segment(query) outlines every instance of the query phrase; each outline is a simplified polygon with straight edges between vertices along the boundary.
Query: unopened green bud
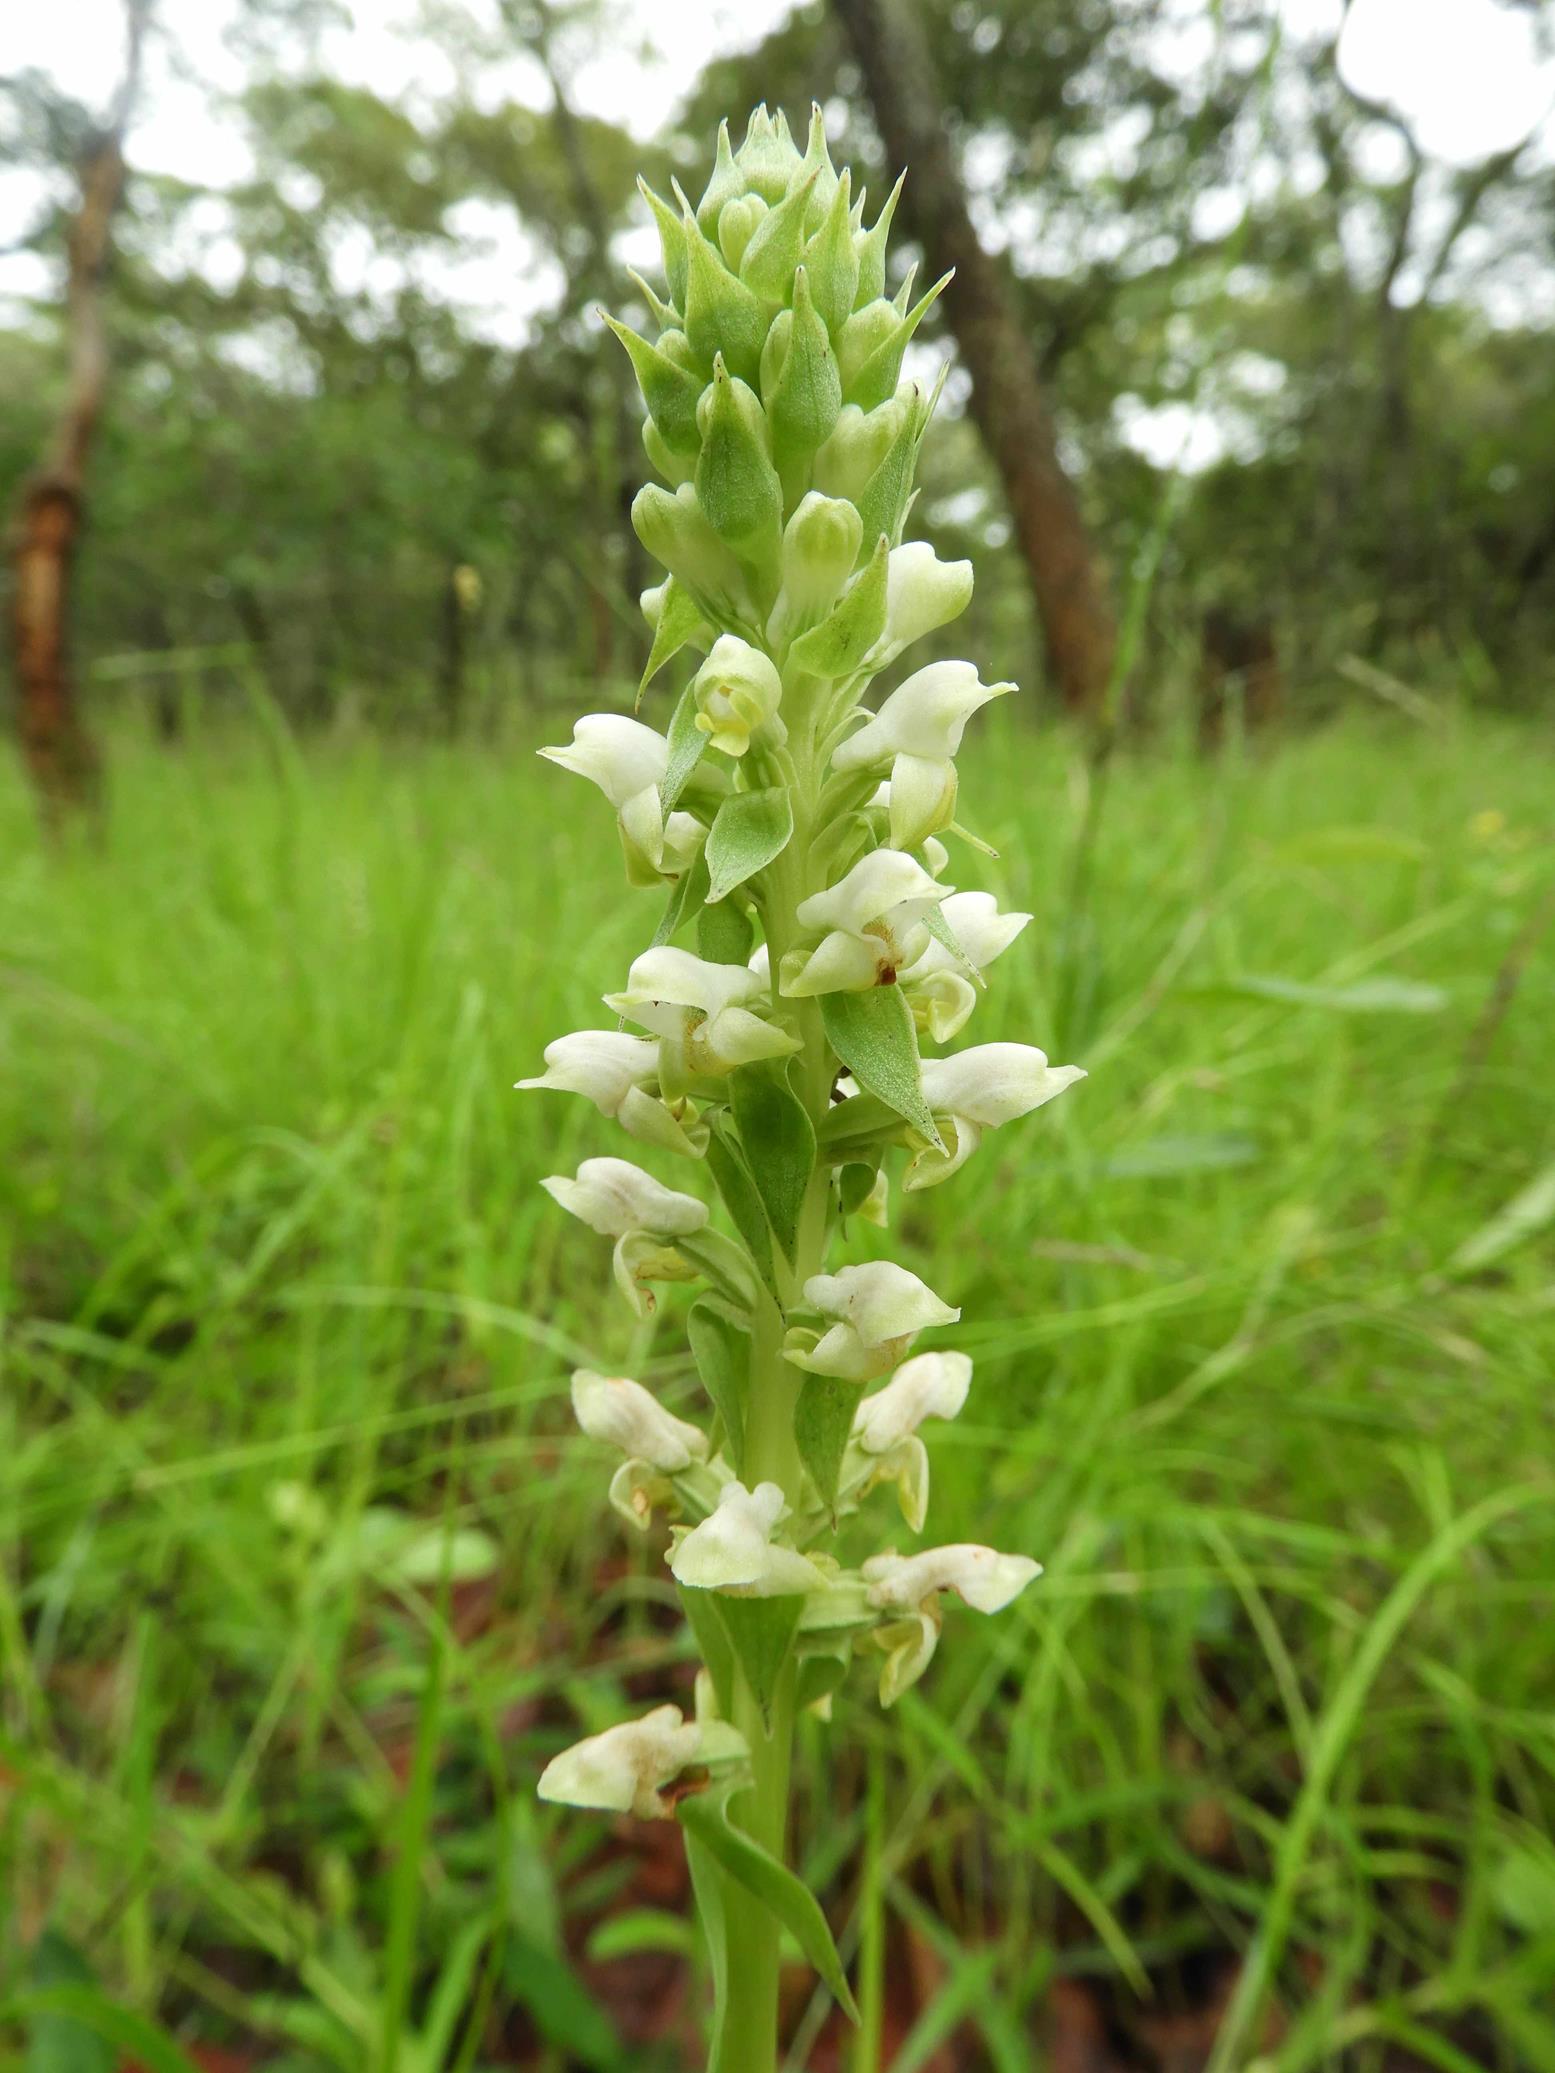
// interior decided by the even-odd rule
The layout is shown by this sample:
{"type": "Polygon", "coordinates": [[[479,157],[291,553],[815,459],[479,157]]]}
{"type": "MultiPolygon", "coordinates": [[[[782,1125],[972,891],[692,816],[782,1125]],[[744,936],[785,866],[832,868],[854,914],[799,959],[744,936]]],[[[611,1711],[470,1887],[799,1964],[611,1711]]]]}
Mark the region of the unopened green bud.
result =
{"type": "Polygon", "coordinates": [[[751,610],[748,586],[733,554],[713,531],[701,509],[696,490],[689,483],[672,492],[652,483],[640,490],[632,505],[632,523],[642,544],[703,605],[708,618],[750,618],[751,610]]]}
{"type": "Polygon", "coordinates": [[[680,216],[640,177],[637,188],[653,214],[660,238],[664,270],[671,302],[683,306],[687,284],[687,251],[684,230],[680,216]]]}
{"type": "Polygon", "coordinates": [[[717,223],[717,237],[721,253],[731,271],[738,272],[752,236],[768,212],[768,206],[759,195],[749,194],[740,196],[724,204],[717,223]]]}
{"type": "Polygon", "coordinates": [[[684,329],[692,350],[702,368],[707,370],[720,352],[731,372],[752,383],[758,378],[761,349],[768,329],[767,313],[760,301],[728,268],[688,213],[684,220],[688,263],[684,329]]]}
{"type": "Polygon", "coordinates": [[[785,528],[782,545],[782,587],[768,622],[768,634],[775,647],[783,647],[826,616],[858,560],[863,525],[853,504],[812,491],[803,498],[785,528]]]}
{"type": "Polygon", "coordinates": [[[695,376],[608,314],[603,319],[629,355],[649,415],[667,449],[693,457],[699,445],[696,411],[703,386],[695,376]]]}
{"type": "Polygon", "coordinates": [[[793,311],[781,367],[769,390],[763,367],[763,394],[770,421],[774,459],[786,484],[801,471],[807,472],[813,455],[833,430],[841,408],[841,380],[827,332],[810,298],[805,270],[801,268],[796,276],[793,311]]]}
{"type": "Polygon", "coordinates": [[[816,455],[814,471],[815,486],[830,496],[857,500],[892,445],[912,406],[904,393],[866,413],[855,404],[844,405],[833,432],[816,455]]]}
{"type": "Polygon", "coordinates": [[[875,302],[848,323],[838,341],[839,364],[843,367],[844,392],[849,400],[868,410],[892,394],[899,380],[906,346],[953,275],[947,271],[906,314],[895,313],[895,306],[875,302]],[[851,327],[882,307],[893,309],[894,329],[887,330],[861,358],[858,352],[864,341],[862,334],[850,343],[851,327]]]}
{"type": "Polygon", "coordinates": [[[859,373],[876,352],[894,338],[903,320],[890,300],[877,298],[846,319],[837,341],[838,363],[849,402],[861,401],[851,393],[859,373]]]}
{"type": "Polygon", "coordinates": [[[845,170],[838,181],[833,201],[820,228],[806,247],[803,260],[816,310],[834,337],[843,328],[855,306],[859,265],[851,221],[849,173],[845,170]]]}
{"type": "Polygon", "coordinates": [[[925,399],[916,384],[904,384],[896,399],[882,408],[898,411],[897,429],[891,443],[856,501],[858,505],[866,539],[872,542],[882,534],[893,547],[898,541],[912,491],[918,448],[927,418],[925,399]]]}
{"type": "Polygon", "coordinates": [[[770,437],[761,404],[746,383],[730,375],[720,355],[715,361],[713,382],[698,408],[703,447],[696,468],[696,493],[709,524],[720,538],[750,558],[775,548],[781,524],[782,489],[770,455],[770,437]]]}
{"type": "Polygon", "coordinates": [[[819,103],[812,103],[806,153],[803,162],[804,174],[814,177],[815,184],[809,204],[809,228],[813,232],[824,219],[831,206],[839,179],[832,165],[826,140],[824,120],[819,103]]]}
{"type": "Polygon", "coordinates": [[[745,138],[737,154],[737,164],[746,190],[755,192],[771,205],[776,205],[786,194],[801,161],[782,111],[770,116],[764,102],[751,114],[745,138]]]}
{"type": "Polygon", "coordinates": [[[787,303],[806,240],[806,211],[816,175],[812,173],[766,213],[747,245],[740,267],[740,277],[752,291],[774,303],[787,303]]]}
{"type": "Polygon", "coordinates": [[[653,418],[644,419],[642,430],[643,447],[651,466],[671,485],[677,486],[694,480],[696,462],[694,455],[676,452],[668,445],[653,418]]]}
{"type": "Polygon", "coordinates": [[[898,178],[871,229],[857,240],[857,250],[859,270],[854,306],[862,306],[883,295],[886,275],[886,252],[891,224],[905,178],[904,172],[898,178]]]}
{"type": "Polygon", "coordinates": [[[706,235],[713,236],[719,227],[721,212],[726,205],[744,192],[746,184],[735,161],[727,121],[722,121],[719,126],[713,172],[696,209],[696,220],[706,235]]]}

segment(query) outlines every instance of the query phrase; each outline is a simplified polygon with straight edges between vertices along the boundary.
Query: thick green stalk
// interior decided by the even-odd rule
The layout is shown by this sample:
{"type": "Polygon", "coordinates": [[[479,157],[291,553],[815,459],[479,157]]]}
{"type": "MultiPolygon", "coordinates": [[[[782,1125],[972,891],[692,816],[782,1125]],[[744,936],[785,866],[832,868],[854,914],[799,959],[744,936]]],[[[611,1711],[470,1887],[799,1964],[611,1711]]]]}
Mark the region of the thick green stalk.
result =
{"type": "MultiPolygon", "coordinates": [[[[720,2073],[773,2073],[777,2063],[780,1930],[772,1913],[735,1881],[725,1880],[724,1900],[729,1940],[728,1997],[722,2020],[720,2073]]],[[[795,1413],[803,1375],[782,1356],[784,1318],[775,1303],[763,1302],[753,1321],[745,1454],[746,1483],[777,1482],[792,1504],[800,1499],[802,1471],[795,1435],[795,1413]]],[[[789,1659],[767,1720],[742,1674],[736,1676],[734,1724],[746,1738],[752,1753],[753,1788],[735,1806],[748,1831],[779,1861],[787,1860],[788,1807],[798,1665],[789,1659]]],[[[774,978],[792,935],[794,910],[808,892],[813,780],[810,758],[801,751],[793,772],[795,830],[787,851],[773,866],[763,913],[774,978]]],[[[819,1159],[812,1175],[792,1278],[794,1295],[826,1264],[829,1172],[819,1159]]],[[[801,1003],[803,1097],[818,1128],[830,1095],[831,1059],[816,1005],[801,1003]]]]}

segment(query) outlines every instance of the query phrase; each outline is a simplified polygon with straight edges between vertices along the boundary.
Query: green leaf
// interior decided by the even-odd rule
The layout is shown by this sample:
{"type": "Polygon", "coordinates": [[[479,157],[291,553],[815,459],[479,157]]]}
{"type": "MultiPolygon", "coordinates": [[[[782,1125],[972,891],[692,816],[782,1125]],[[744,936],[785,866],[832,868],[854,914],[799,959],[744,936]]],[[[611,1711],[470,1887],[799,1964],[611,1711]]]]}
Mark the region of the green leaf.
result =
{"type": "Polygon", "coordinates": [[[727,1874],[759,1900],[790,1933],[852,2022],[858,2023],[858,2013],[828,1926],[816,1898],[802,1882],[729,1819],[728,1801],[738,1787],[683,1799],[676,1810],[683,1828],[727,1874]]]}
{"type": "Polygon", "coordinates": [[[844,1158],[867,1157],[876,1144],[900,1136],[900,1118],[890,1106],[875,1095],[866,1093],[850,1097],[830,1109],[819,1134],[820,1146],[834,1162],[844,1158]]]}
{"type": "MultiPolygon", "coordinates": [[[[687,1863],[692,1885],[697,1917],[706,1942],[713,1992],[714,2013],[713,2038],[706,2073],[720,2073],[727,2062],[728,2024],[730,2013],[727,2004],[728,1968],[728,1938],[724,1899],[724,1885],[716,1859],[688,1826],[683,1826],[687,1863]]],[[[743,2021],[743,2016],[736,2010],[736,2018],[743,2021]]]]}
{"type": "Polygon", "coordinates": [[[795,1411],[795,1436],[801,1458],[815,1483],[823,1503],[830,1509],[835,1503],[841,1462],[864,1385],[828,1376],[806,1374],[795,1411]]]}
{"type": "Polygon", "coordinates": [[[660,669],[687,645],[706,624],[697,601],[679,580],[672,576],[666,582],[649,657],[639,683],[636,702],[639,706],[647,688],[660,669]]]}
{"type": "Polygon", "coordinates": [[[825,1032],[837,1055],[866,1092],[874,1094],[937,1150],[945,1149],[922,1093],[916,1035],[912,1017],[899,986],[878,986],[865,992],[833,992],[821,996],[825,1032]]]}
{"type": "Polygon", "coordinates": [[[1447,1263],[1449,1273],[1470,1274],[1486,1267],[1555,1220],[1555,1165],[1549,1166],[1516,1195],[1501,1210],[1460,1245],[1447,1263]]]}
{"type": "Polygon", "coordinates": [[[795,1706],[804,1709],[833,1694],[844,1681],[852,1660],[852,1642],[850,1636],[843,1636],[830,1644],[800,1653],[795,1706]]]}
{"type": "Polygon", "coordinates": [[[716,1301],[704,1297],[693,1304],[687,1316],[686,1328],[693,1358],[703,1387],[725,1426],[731,1462],[738,1474],[742,1468],[751,1349],[749,1336],[716,1301]]]}
{"type": "Polygon", "coordinates": [[[154,2021],[117,2003],[88,1979],[62,1980],[17,1995],[9,2005],[28,2022],[25,2073],[109,2073],[122,2059],[133,2059],[148,2073],[196,2073],[196,2067],[178,2044],[154,2021]]]}
{"type": "Polygon", "coordinates": [[[705,857],[700,851],[691,867],[682,874],[672,887],[667,904],[653,939],[653,948],[668,942],[692,914],[697,912],[704,904],[709,881],[705,857]]]}
{"type": "Polygon", "coordinates": [[[852,674],[878,640],[885,626],[889,542],[882,532],[869,563],[823,622],[797,640],[791,651],[790,661],[810,674],[833,679],[852,674]]]}
{"type": "Polygon", "coordinates": [[[805,1601],[802,1595],[743,1597],[716,1592],[706,1592],[726,1633],[731,1651],[770,1732],[772,1707],[781,1674],[788,1659],[805,1601]]]}
{"type": "Polygon", "coordinates": [[[749,1169],[762,1197],[772,1230],[789,1262],[795,1260],[800,1219],[815,1164],[817,1139],[807,1111],[791,1088],[781,1065],[759,1062],[739,1069],[731,1075],[731,1110],[749,1169]]]}
{"type": "Polygon", "coordinates": [[[677,1592],[700,1655],[711,1679],[721,1715],[726,1719],[732,1717],[734,1702],[735,1655],[728,1633],[719,1615],[716,1592],[677,1585],[677,1592]]]}
{"type": "Polygon", "coordinates": [[[749,913],[736,903],[726,900],[715,906],[703,905],[697,920],[697,953],[710,962],[744,965],[754,942],[754,929],[749,913]]]}
{"type": "Polygon", "coordinates": [[[645,1952],[666,1952],[685,1959],[694,1954],[694,1934],[690,1924],[682,1916],[651,1908],[637,1908],[605,1920],[597,1925],[588,1938],[587,1955],[592,1962],[600,1963],[645,1952]]]}
{"type": "Polygon", "coordinates": [[[844,1219],[856,1213],[872,1192],[878,1176],[879,1165],[860,1161],[849,1161],[840,1168],[838,1179],[838,1193],[840,1213],[844,1219]]]}
{"type": "Polygon", "coordinates": [[[1197,991],[1257,999],[1347,1013],[1384,1013],[1435,1014],[1449,1005],[1449,996],[1440,987],[1384,975],[1346,985],[1329,986],[1296,981],[1276,975],[1242,975],[1197,991]]]}
{"type": "Polygon", "coordinates": [[[519,1935],[509,1944],[504,1967],[505,1982],[513,1997],[527,2010],[544,2041],[577,2062],[600,2073],[617,2073],[624,2063],[621,2045],[606,2014],[563,1957],[519,1935]]]}
{"type": "Polygon", "coordinates": [[[696,727],[697,708],[692,686],[688,685],[678,701],[667,732],[668,764],[659,788],[663,813],[667,820],[708,745],[708,736],[696,727]]]}
{"type": "Polygon", "coordinates": [[[777,1302],[781,1301],[776,1287],[769,1229],[762,1198],[743,1160],[715,1123],[710,1135],[705,1160],[724,1202],[762,1280],[777,1302]]]}
{"type": "Polygon", "coordinates": [[[793,833],[792,801],[787,786],[777,786],[731,794],[719,807],[705,846],[711,881],[708,903],[716,903],[775,859],[787,845],[793,833]]]}

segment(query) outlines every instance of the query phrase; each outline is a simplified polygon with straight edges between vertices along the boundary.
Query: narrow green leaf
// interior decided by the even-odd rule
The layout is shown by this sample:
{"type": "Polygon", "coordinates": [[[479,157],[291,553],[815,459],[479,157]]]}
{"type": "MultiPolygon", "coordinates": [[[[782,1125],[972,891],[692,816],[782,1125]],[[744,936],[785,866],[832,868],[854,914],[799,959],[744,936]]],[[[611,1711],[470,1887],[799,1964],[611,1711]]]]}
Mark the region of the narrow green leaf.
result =
{"type": "Polygon", "coordinates": [[[792,801],[787,786],[773,786],[754,791],[733,793],[720,805],[705,846],[712,885],[708,897],[710,904],[719,902],[782,853],[793,833],[792,801]]]}
{"type": "Polygon", "coordinates": [[[851,2021],[857,2023],[858,2015],[831,1933],[818,1902],[808,1888],[746,1833],[732,1824],[728,1812],[729,1790],[687,1798],[676,1809],[682,1825],[728,1875],[756,1897],[792,1935],[851,2021]]]}
{"type": "Polygon", "coordinates": [[[721,1715],[726,1719],[733,1716],[735,1658],[731,1641],[718,1612],[716,1593],[677,1585],[677,1592],[700,1655],[711,1679],[721,1715]]]}
{"type": "Polygon", "coordinates": [[[1257,1140],[1233,1132],[1212,1132],[1203,1134],[1167,1135],[1150,1138],[1112,1154],[1102,1163],[1101,1171],[1111,1177],[1165,1177],[1235,1168],[1257,1162],[1262,1152],[1257,1140]]]}
{"type": "Polygon", "coordinates": [[[725,1427],[730,1461],[738,1474],[742,1471],[751,1350],[749,1337],[716,1302],[705,1297],[693,1304],[687,1316],[686,1328],[692,1354],[702,1385],[725,1427]]]}
{"type": "Polygon", "coordinates": [[[856,1213],[872,1192],[879,1173],[878,1164],[850,1160],[840,1168],[838,1179],[838,1196],[841,1215],[846,1218],[856,1213]]]}
{"type": "Polygon", "coordinates": [[[832,1107],[822,1125],[819,1137],[821,1147],[834,1162],[846,1158],[866,1158],[876,1143],[900,1136],[900,1119],[896,1112],[876,1095],[864,1093],[850,1097],[832,1107]]]}
{"type": "Polygon", "coordinates": [[[917,1042],[912,1017],[899,986],[878,986],[865,992],[838,992],[822,995],[823,1019],[827,1037],[840,1059],[865,1091],[875,1095],[937,1149],[945,1149],[922,1093],[917,1042]]]}
{"type": "Polygon", "coordinates": [[[780,1301],[775,1280],[770,1236],[763,1200],[741,1156],[715,1124],[706,1149],[706,1162],[723,1200],[761,1278],[776,1301],[780,1301]]]}
{"type": "Polygon", "coordinates": [[[799,1660],[796,1696],[796,1706],[802,1710],[835,1693],[844,1681],[852,1661],[852,1637],[843,1636],[826,1646],[802,1652],[799,1660]]]}
{"type": "Polygon", "coordinates": [[[731,1075],[731,1110],[749,1168],[763,1200],[772,1230],[788,1260],[795,1260],[800,1219],[815,1163],[817,1139],[807,1111],[791,1088],[781,1065],[768,1061],[743,1067],[731,1075]]]}
{"type": "Polygon", "coordinates": [[[879,639],[885,625],[889,543],[883,533],[878,537],[872,558],[825,620],[800,638],[791,649],[790,662],[812,675],[836,679],[851,674],[879,639]]]}
{"type": "Polygon", "coordinates": [[[706,1942],[714,2005],[713,2035],[706,2073],[721,2073],[728,2062],[728,1936],[723,1897],[724,1887],[715,1856],[698,1838],[690,1826],[683,1825],[687,1864],[691,1879],[697,1917],[706,1942]]]}
{"type": "Polygon", "coordinates": [[[666,582],[649,657],[638,686],[637,701],[639,706],[647,688],[660,669],[687,645],[706,624],[697,601],[678,579],[672,576],[666,582]]]}
{"type": "Polygon", "coordinates": [[[544,2041],[576,2063],[600,2073],[618,2073],[623,2063],[620,2043],[607,2016],[563,1956],[519,1935],[508,1946],[504,1971],[505,1982],[513,1997],[527,2010],[544,2041]]]}
{"type": "Polygon", "coordinates": [[[1196,991],[1260,999],[1284,1004],[1349,1013],[1386,1013],[1435,1014],[1449,1005],[1449,995],[1436,986],[1385,975],[1345,985],[1310,984],[1275,975],[1241,975],[1196,991]]]}
{"type": "Polygon", "coordinates": [[[830,1509],[835,1503],[841,1462],[864,1385],[812,1374],[805,1377],[795,1411],[795,1435],[801,1459],[812,1478],[823,1503],[830,1509]]]}
{"type": "Polygon", "coordinates": [[[725,900],[716,905],[704,905],[697,917],[697,953],[710,962],[744,965],[754,944],[754,927],[749,913],[733,901],[725,900]]]}
{"type": "MultiPolygon", "coordinates": [[[[713,1592],[706,1593],[726,1633],[728,1645],[770,1731],[771,1711],[779,1680],[790,1653],[805,1601],[802,1596],[743,1597],[713,1592]]],[[[682,1594],[694,1598],[695,1591],[682,1594]]]]}
{"type": "Polygon", "coordinates": [[[697,708],[692,687],[688,685],[678,701],[667,732],[668,754],[667,768],[659,789],[663,812],[667,820],[708,745],[708,736],[696,727],[697,708]]]}
{"type": "Polygon", "coordinates": [[[704,906],[709,881],[705,857],[700,851],[694,862],[673,885],[664,911],[653,939],[654,948],[670,940],[689,918],[704,906]]]}
{"type": "Polygon", "coordinates": [[[1458,1247],[1447,1264],[1451,1274],[1470,1274],[1486,1267],[1555,1220],[1555,1165],[1549,1166],[1458,1247]]]}

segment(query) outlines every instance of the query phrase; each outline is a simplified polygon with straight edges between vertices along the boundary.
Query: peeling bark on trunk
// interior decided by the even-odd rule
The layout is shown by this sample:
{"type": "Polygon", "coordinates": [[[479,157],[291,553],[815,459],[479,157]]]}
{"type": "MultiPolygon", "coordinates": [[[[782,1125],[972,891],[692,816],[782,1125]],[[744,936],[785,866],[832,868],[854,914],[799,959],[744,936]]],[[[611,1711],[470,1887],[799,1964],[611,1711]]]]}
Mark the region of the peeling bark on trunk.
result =
{"type": "Polygon", "coordinates": [[[126,71],[109,120],[82,162],[80,202],[67,239],[67,330],[70,358],[65,398],[49,452],[21,493],[11,545],[13,576],[11,623],[20,746],[49,824],[96,799],[99,760],[82,721],[69,655],[71,579],[85,516],[86,469],[107,386],[108,350],[102,288],[111,250],[111,223],[124,186],[123,137],[137,92],[145,17],[144,0],[129,0],[126,71]]]}
{"type": "Polygon", "coordinates": [[[1117,648],[1116,624],[1097,554],[1057,451],[1056,430],[1038,379],[1035,356],[997,260],[982,248],[971,222],[920,20],[904,0],[832,0],[859,63],[889,159],[910,169],[901,204],[935,274],[956,269],[944,308],[972,382],[971,411],[1002,480],[1019,549],[1025,562],[1051,674],[1067,709],[1097,711],[1111,682],[1117,648]]]}

